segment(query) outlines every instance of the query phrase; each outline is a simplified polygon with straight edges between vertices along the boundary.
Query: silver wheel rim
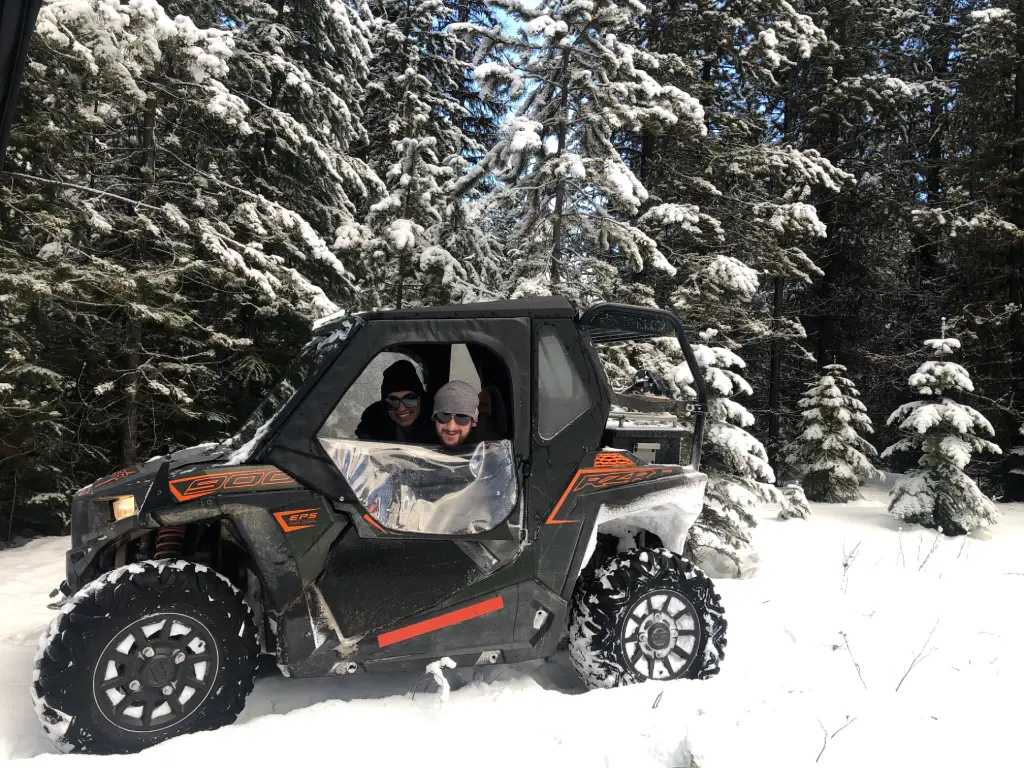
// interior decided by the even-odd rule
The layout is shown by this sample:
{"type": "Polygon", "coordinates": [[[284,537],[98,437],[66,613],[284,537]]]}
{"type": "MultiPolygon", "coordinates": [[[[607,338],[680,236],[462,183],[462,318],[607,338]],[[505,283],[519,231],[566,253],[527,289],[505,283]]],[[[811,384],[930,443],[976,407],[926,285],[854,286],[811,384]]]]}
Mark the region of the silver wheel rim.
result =
{"type": "Polygon", "coordinates": [[[93,692],[95,703],[106,720],[121,729],[139,732],[154,732],[177,725],[195,713],[212,692],[220,667],[219,653],[215,638],[204,623],[191,616],[160,612],[137,620],[114,636],[99,657],[93,675],[93,692]]]}
{"type": "Polygon", "coordinates": [[[665,589],[649,592],[634,602],[627,611],[622,627],[621,640],[624,659],[630,671],[642,679],[661,680],[675,679],[683,675],[692,664],[701,633],[698,617],[691,603],[680,592],[665,589]]]}

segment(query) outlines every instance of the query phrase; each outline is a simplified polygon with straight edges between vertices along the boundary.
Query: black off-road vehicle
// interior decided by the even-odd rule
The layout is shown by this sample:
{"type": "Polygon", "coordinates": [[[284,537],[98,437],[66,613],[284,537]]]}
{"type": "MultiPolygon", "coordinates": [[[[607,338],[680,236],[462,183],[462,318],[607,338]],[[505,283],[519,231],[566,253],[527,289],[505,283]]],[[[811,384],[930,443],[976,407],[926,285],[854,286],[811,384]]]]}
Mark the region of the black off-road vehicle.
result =
{"type": "MultiPolygon", "coordinates": [[[[223,444],[201,445],[115,472],[76,493],[71,508],[71,540],[58,614],[40,640],[31,690],[43,727],[61,749],[95,753],[132,752],[179,734],[233,722],[252,688],[261,652],[274,657],[283,675],[302,677],[412,668],[446,655],[463,667],[549,657],[566,638],[574,666],[588,686],[614,686],[651,679],[705,678],[718,672],[727,629],[718,595],[705,575],[681,557],[687,532],[701,509],[706,477],[698,471],[706,400],[704,384],[680,322],[667,312],[606,304],[578,313],[562,298],[335,316],[315,326],[313,338],[239,435],[223,444]],[[361,440],[355,434],[362,416],[380,397],[382,365],[404,358],[418,367],[428,397],[453,377],[472,382],[487,394],[488,437],[463,449],[361,440]],[[595,350],[598,344],[676,336],[688,363],[698,398],[690,404],[647,394],[613,394],[595,350]],[[688,466],[679,460],[682,436],[692,435],[688,466]]],[[[0,0],[0,158],[5,146],[17,86],[38,0],[0,0]]]]}
{"type": "Polygon", "coordinates": [[[567,637],[572,662],[587,685],[607,687],[645,680],[708,677],[720,669],[726,625],[718,596],[707,577],[680,556],[690,525],[701,510],[706,477],[698,471],[705,389],[679,320],[664,311],[600,304],[579,316],[565,299],[553,298],[338,316],[321,323],[287,374],[233,441],[188,449],[113,473],[78,492],[71,507],[72,539],[59,614],[40,641],[32,693],[45,728],[61,747],[90,752],[133,751],[174,735],[231,723],[251,691],[260,653],[273,654],[284,675],[302,677],[418,668],[445,655],[464,667],[549,657],[567,637]],[[428,396],[453,377],[490,392],[490,439],[460,448],[368,441],[354,437],[361,416],[380,399],[380,368],[396,359],[407,359],[420,369],[428,396]],[[596,344],[676,335],[688,361],[699,397],[689,404],[657,396],[612,393],[595,349],[596,344]],[[693,435],[690,466],[679,465],[682,435],[693,435]]]}

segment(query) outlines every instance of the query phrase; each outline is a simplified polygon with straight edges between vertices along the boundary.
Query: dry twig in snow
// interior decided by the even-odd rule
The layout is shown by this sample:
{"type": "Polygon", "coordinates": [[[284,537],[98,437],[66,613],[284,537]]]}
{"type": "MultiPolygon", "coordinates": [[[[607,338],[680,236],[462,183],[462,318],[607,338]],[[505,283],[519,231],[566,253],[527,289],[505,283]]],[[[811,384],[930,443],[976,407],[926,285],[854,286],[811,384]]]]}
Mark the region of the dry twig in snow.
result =
{"type": "Polygon", "coordinates": [[[847,552],[845,548],[845,540],[844,542],[843,575],[843,592],[846,593],[848,588],[848,572],[857,556],[859,548],[861,542],[858,542],[852,550],[847,552]]]}
{"type": "Polygon", "coordinates": [[[910,666],[906,671],[896,687],[895,691],[898,692],[901,686],[911,671],[922,659],[928,656],[924,653],[925,649],[930,641],[933,634],[938,625],[939,620],[937,620],[921,649],[913,660],[910,666]]]}
{"type": "Polygon", "coordinates": [[[854,656],[853,655],[852,650],[849,644],[848,638],[844,631],[840,633],[844,640],[844,645],[848,652],[862,684],[866,691],[868,688],[861,673],[861,669],[854,656]]]}
{"type": "MultiPolygon", "coordinates": [[[[939,543],[939,538],[943,528],[939,526],[930,550],[926,554],[922,562],[919,556],[919,571],[922,571],[933,553],[937,550],[939,543]]],[[[922,532],[922,540],[924,534],[922,532]]],[[[919,547],[919,554],[920,552],[920,545],[919,547]]]]}
{"type": "Polygon", "coordinates": [[[823,746],[817,757],[815,762],[818,763],[826,748],[829,741],[854,722],[856,721],[857,717],[851,718],[847,715],[847,722],[830,736],[827,730],[819,719],[818,723],[824,734],[823,746]]]}
{"type": "MultiPolygon", "coordinates": [[[[962,544],[957,556],[957,560],[962,555],[967,545],[969,540],[966,534],[963,538],[962,544]]],[[[969,560],[969,554],[968,557],[969,560]]]]}

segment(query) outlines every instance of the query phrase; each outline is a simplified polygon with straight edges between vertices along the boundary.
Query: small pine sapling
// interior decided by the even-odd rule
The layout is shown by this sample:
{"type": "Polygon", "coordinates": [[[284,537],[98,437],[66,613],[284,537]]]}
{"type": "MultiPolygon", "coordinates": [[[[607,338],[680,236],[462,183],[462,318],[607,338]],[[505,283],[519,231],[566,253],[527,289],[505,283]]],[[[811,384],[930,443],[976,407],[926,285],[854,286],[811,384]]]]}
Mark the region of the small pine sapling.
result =
{"type": "MultiPolygon", "coordinates": [[[[708,427],[704,437],[702,469],[708,476],[703,511],[691,530],[684,554],[703,566],[713,558],[722,563],[730,561],[739,575],[743,573],[743,562],[752,550],[750,533],[756,525],[754,510],[761,503],[780,502],[781,493],[774,485],[775,477],[763,445],[746,430],[754,424],[754,416],[737,398],[752,394],[751,386],[735,368],[745,368],[746,364],[737,354],[723,347],[696,344],[693,351],[709,390],[708,427]],[[715,558],[713,552],[725,558],[715,558]]],[[[688,389],[693,381],[687,365],[679,365],[675,372],[675,385],[688,389]]],[[[712,330],[700,334],[704,341],[712,340],[717,334],[712,330]]]]}
{"type": "Polygon", "coordinates": [[[957,393],[974,391],[973,384],[966,368],[948,359],[962,347],[955,337],[926,340],[925,347],[941,359],[926,361],[909,379],[910,385],[922,398],[899,407],[889,418],[888,424],[898,423],[899,429],[909,434],[882,452],[883,459],[897,451],[919,452],[918,468],[912,470],[893,487],[889,509],[894,518],[936,529],[949,536],[960,535],[994,524],[999,516],[994,504],[965,472],[974,451],[1002,452],[998,446],[976,434],[995,435],[991,423],[976,410],[953,399],[957,393]]]}
{"type": "Polygon", "coordinates": [[[782,487],[782,492],[780,502],[780,510],[778,518],[783,520],[796,518],[807,519],[811,513],[810,505],[801,486],[793,482],[782,487]]]}
{"type": "Polygon", "coordinates": [[[808,499],[818,502],[843,503],[862,498],[858,487],[871,479],[882,479],[883,475],[871,464],[871,457],[878,457],[875,449],[860,433],[873,433],[871,421],[852,381],[846,377],[847,368],[833,363],[824,367],[822,375],[798,403],[802,413],[799,433],[789,451],[789,459],[803,479],[802,484],[808,499]]]}

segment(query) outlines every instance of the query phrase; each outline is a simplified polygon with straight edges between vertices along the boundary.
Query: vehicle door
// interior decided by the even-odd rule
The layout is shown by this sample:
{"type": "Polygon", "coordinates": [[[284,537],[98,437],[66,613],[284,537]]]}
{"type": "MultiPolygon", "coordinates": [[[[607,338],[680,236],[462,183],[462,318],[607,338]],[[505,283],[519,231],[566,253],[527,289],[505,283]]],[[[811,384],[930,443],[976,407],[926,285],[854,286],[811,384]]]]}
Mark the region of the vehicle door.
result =
{"type": "MultiPolygon", "coordinates": [[[[343,353],[313,387],[274,440],[267,455],[270,462],[326,496],[338,514],[346,515],[352,524],[332,546],[316,583],[346,638],[400,625],[403,620],[451,601],[517,560],[524,531],[523,475],[529,454],[530,334],[527,319],[504,318],[481,320],[373,320],[353,336],[343,353]],[[511,402],[507,404],[513,426],[510,438],[448,451],[438,445],[359,440],[355,435],[355,424],[367,399],[380,399],[380,373],[393,356],[403,357],[406,350],[427,350],[432,345],[479,345],[506,368],[511,402]],[[355,408],[347,398],[358,398],[365,384],[372,389],[355,408]]],[[[491,648],[510,637],[515,616],[516,590],[511,584],[498,598],[503,608],[473,623],[474,641],[491,648]]],[[[401,654],[430,653],[436,647],[449,647],[443,632],[402,641],[401,654]]],[[[446,382],[425,381],[429,396],[446,382]]]]}

